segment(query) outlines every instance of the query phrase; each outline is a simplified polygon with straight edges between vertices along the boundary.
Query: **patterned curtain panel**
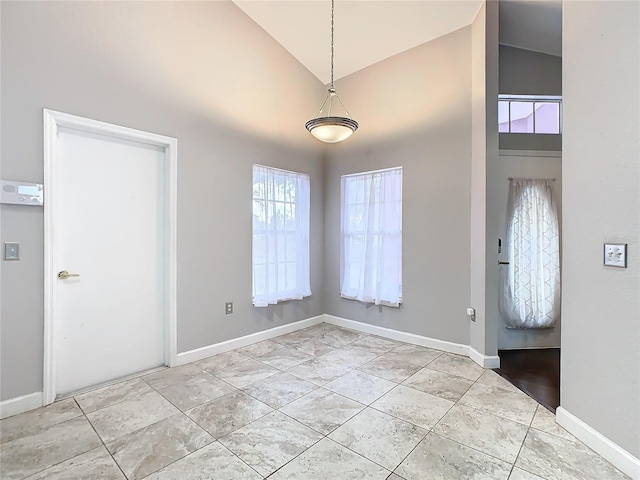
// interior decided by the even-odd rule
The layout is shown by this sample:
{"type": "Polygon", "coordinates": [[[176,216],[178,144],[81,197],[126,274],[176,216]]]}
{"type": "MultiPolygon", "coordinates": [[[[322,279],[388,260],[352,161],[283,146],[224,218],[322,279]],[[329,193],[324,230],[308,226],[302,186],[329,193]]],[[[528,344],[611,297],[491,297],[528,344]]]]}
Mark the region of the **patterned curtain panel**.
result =
{"type": "Polygon", "coordinates": [[[559,249],[559,226],[556,206],[553,200],[553,180],[535,179],[511,179],[510,184],[507,217],[508,226],[506,243],[509,265],[501,270],[500,310],[508,328],[527,329],[537,329],[550,328],[555,324],[560,312],[560,272],[559,249]]]}

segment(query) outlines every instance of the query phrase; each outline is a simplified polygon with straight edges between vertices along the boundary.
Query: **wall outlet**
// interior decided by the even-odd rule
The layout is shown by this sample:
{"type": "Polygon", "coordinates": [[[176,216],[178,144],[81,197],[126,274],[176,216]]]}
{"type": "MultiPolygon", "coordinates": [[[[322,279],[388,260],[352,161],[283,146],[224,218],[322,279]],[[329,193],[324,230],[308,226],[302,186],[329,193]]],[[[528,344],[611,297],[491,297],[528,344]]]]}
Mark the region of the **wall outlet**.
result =
{"type": "Polygon", "coordinates": [[[228,314],[232,314],[233,312],[233,302],[226,302],[225,305],[225,313],[228,314]]]}
{"type": "Polygon", "coordinates": [[[604,244],[604,265],[623,268],[627,268],[627,259],[626,250],[627,244],[604,244]]]}
{"type": "Polygon", "coordinates": [[[20,244],[15,242],[8,242],[3,245],[5,246],[4,257],[5,260],[20,260],[20,244]]]}

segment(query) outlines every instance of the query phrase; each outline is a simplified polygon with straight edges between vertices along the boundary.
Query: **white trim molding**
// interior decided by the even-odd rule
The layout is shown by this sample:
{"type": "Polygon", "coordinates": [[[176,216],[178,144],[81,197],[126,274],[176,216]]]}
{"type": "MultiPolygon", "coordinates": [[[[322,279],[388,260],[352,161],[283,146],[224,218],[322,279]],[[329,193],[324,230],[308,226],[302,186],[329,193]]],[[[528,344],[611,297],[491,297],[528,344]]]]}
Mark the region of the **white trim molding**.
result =
{"type": "Polygon", "coordinates": [[[55,203],[56,193],[56,139],[60,127],[153,145],[163,149],[165,156],[164,174],[165,178],[165,193],[163,209],[165,214],[165,254],[164,263],[165,281],[163,294],[164,302],[165,332],[164,358],[166,366],[176,366],[177,348],[177,302],[176,298],[177,272],[177,139],[55,111],[43,109],[44,135],[44,180],[45,192],[44,215],[44,351],[42,404],[47,405],[53,402],[57,396],[56,336],[57,328],[54,308],[57,287],[55,266],[56,250],[54,231],[54,222],[57,207],[55,203]]]}
{"type": "Polygon", "coordinates": [[[469,356],[473,361],[479,365],[484,368],[492,369],[500,367],[500,360],[499,356],[488,356],[481,353],[476,350],[472,347],[469,347],[469,356]]]}
{"type": "Polygon", "coordinates": [[[468,345],[450,342],[401,331],[337,317],[332,315],[324,314],[325,322],[366,333],[372,334],[391,339],[426,347],[441,350],[450,353],[467,356],[483,368],[499,368],[500,364],[500,360],[498,356],[488,356],[480,353],[468,345]]]}
{"type": "Polygon", "coordinates": [[[469,356],[469,346],[409,333],[356,321],[346,319],[332,315],[324,314],[324,321],[327,323],[387,338],[430,348],[441,350],[450,353],[469,356]]]}
{"type": "Polygon", "coordinates": [[[43,406],[43,392],[35,392],[30,394],[6,400],[0,402],[0,419],[4,419],[8,417],[26,412],[43,406]]]}
{"type": "Polygon", "coordinates": [[[179,353],[177,355],[175,366],[179,366],[209,357],[210,356],[222,353],[276,337],[318,324],[324,322],[324,316],[320,315],[281,326],[258,332],[196,349],[179,353]]]}
{"type": "Polygon", "coordinates": [[[561,406],[556,409],[556,422],[563,427],[586,445],[634,480],[640,480],[640,460],[575,416],[561,406]]]}
{"type": "Polygon", "coordinates": [[[562,151],[529,150],[515,150],[499,149],[499,156],[505,156],[528,157],[543,157],[558,158],[562,158],[562,151]]]}

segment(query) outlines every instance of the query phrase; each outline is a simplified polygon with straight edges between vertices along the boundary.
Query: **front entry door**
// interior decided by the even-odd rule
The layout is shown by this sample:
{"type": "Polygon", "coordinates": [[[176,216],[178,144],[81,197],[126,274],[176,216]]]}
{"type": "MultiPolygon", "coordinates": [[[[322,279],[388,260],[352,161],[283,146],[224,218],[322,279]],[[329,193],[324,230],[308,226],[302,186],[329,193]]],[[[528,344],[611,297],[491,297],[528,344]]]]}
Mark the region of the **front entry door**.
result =
{"type": "Polygon", "coordinates": [[[166,152],[162,146],[59,126],[54,137],[51,183],[48,188],[51,202],[51,274],[55,274],[53,302],[53,346],[55,397],[166,364],[167,311],[166,306],[168,263],[168,200],[166,152]]]}

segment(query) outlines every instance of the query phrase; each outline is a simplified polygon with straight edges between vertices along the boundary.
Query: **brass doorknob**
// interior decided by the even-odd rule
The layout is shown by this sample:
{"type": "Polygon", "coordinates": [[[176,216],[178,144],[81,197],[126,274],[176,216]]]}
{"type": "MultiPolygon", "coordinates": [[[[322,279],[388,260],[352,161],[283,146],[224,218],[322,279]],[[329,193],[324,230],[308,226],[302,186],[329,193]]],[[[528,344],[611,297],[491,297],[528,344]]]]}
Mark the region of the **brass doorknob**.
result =
{"type": "Polygon", "coordinates": [[[69,273],[69,272],[65,270],[58,272],[58,278],[61,279],[65,279],[73,277],[78,277],[81,275],[74,273],[69,273]]]}

